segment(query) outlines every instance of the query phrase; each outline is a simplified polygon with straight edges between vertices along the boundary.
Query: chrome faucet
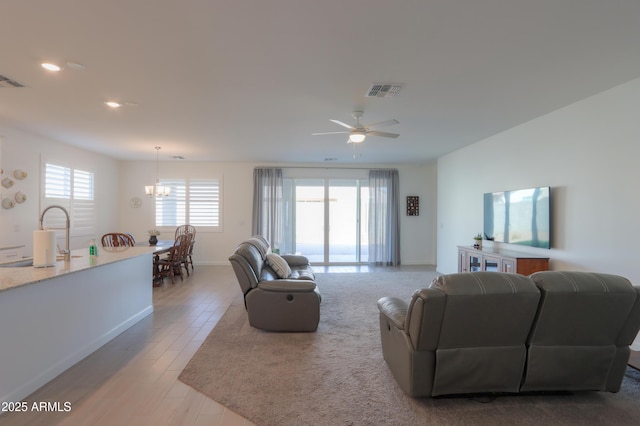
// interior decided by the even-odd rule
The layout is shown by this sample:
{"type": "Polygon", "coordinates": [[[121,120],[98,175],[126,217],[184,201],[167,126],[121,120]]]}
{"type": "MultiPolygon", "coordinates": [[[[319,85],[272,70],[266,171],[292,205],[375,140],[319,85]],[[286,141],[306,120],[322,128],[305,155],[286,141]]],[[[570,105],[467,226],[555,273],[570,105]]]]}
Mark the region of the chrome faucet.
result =
{"type": "Polygon", "coordinates": [[[44,209],[40,217],[39,226],[40,230],[44,230],[43,223],[44,216],[47,211],[53,208],[57,208],[62,210],[66,216],[66,228],[47,228],[52,230],[61,229],[65,229],[65,237],[66,249],[62,252],[64,255],[64,261],[69,262],[71,257],[70,254],[70,246],[69,242],[70,232],[70,217],[68,211],[64,207],[57,205],[51,205],[44,209]]]}

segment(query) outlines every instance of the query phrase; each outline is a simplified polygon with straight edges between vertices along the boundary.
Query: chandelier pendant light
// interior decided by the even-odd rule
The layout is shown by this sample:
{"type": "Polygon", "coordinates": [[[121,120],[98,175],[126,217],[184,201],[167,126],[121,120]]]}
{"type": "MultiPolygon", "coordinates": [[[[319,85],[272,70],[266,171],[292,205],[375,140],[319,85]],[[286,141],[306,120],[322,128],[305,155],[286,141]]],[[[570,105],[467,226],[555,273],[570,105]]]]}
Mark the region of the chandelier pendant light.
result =
{"type": "Polygon", "coordinates": [[[155,195],[158,198],[165,197],[170,195],[170,187],[166,186],[160,185],[158,174],[159,168],[159,151],[162,147],[156,146],[156,177],[154,185],[149,185],[145,186],[145,191],[146,195],[150,197],[155,195]]]}

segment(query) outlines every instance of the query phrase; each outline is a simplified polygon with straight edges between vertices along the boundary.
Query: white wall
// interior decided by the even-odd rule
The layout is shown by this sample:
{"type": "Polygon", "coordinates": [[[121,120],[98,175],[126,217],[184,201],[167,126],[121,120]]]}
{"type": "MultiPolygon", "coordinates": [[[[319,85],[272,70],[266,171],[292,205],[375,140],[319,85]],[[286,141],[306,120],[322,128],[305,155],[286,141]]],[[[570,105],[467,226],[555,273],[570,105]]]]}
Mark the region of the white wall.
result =
{"type": "MultiPolygon", "coordinates": [[[[11,176],[15,169],[21,169],[29,173],[25,180],[15,180],[16,184],[10,190],[0,186],[1,197],[13,197],[18,190],[26,194],[27,201],[9,210],[0,208],[0,247],[15,245],[25,245],[22,255],[31,256],[32,248],[33,230],[38,229],[40,212],[39,200],[40,192],[41,158],[65,160],[72,158],[75,165],[86,167],[96,172],[96,194],[97,228],[95,235],[72,237],[70,243],[72,249],[87,247],[89,239],[104,234],[116,226],[118,218],[117,194],[115,190],[119,181],[119,163],[114,159],[22,131],[0,121],[0,133],[3,137],[1,149],[2,167],[4,171],[1,177],[11,176]]],[[[58,239],[59,246],[64,247],[64,237],[58,239]]]]}
{"type": "MultiPolygon", "coordinates": [[[[95,235],[71,238],[71,249],[88,247],[88,240],[109,232],[132,232],[138,241],[148,240],[147,230],[154,226],[154,201],[144,196],[144,186],[154,183],[156,172],[156,161],[138,162],[121,161],[26,132],[0,122],[0,133],[2,140],[0,151],[5,176],[12,174],[14,169],[23,169],[29,174],[27,179],[17,182],[11,190],[0,187],[2,197],[13,197],[19,189],[27,195],[27,201],[10,210],[0,209],[0,246],[25,245],[23,255],[30,256],[32,252],[32,231],[37,229],[41,210],[39,205],[41,158],[66,160],[71,158],[75,165],[85,166],[96,172],[96,201],[98,225],[95,235]],[[134,209],[130,204],[131,197],[140,197],[142,206],[134,209]]],[[[223,231],[198,235],[194,262],[202,264],[228,264],[228,257],[239,242],[251,235],[251,220],[253,181],[253,169],[264,164],[178,161],[161,161],[158,174],[163,178],[192,177],[223,177],[223,231]]],[[[358,167],[394,167],[399,170],[401,199],[401,256],[403,264],[436,264],[435,228],[436,206],[436,163],[422,165],[358,165],[358,167]],[[405,216],[405,202],[407,194],[420,196],[420,215],[416,217],[405,216]]],[[[317,167],[317,164],[281,164],[268,166],[297,167],[317,167]]],[[[173,233],[160,235],[160,239],[173,239],[173,233]]],[[[65,241],[61,237],[58,242],[62,247],[65,241]]]]}
{"type": "Polygon", "coordinates": [[[640,127],[638,117],[640,109],[640,78],[632,81],[546,115],[443,157],[438,160],[437,193],[437,266],[441,273],[457,272],[457,245],[472,245],[471,237],[482,230],[482,195],[486,192],[548,185],[552,187],[552,208],[553,246],[552,250],[526,249],[531,252],[550,255],[553,270],[584,270],[620,274],[640,285],[640,271],[637,267],[638,243],[640,239],[638,186],[640,182],[640,127]]]}
{"type": "MultiPolygon", "coordinates": [[[[223,232],[197,233],[194,263],[227,265],[229,256],[240,241],[251,236],[251,221],[254,168],[265,164],[243,163],[226,163],[179,161],[161,161],[159,167],[160,178],[194,177],[204,178],[223,176],[223,232]]],[[[416,166],[401,166],[379,165],[370,167],[394,167],[399,170],[401,199],[401,258],[403,264],[435,264],[436,163],[416,166]],[[408,217],[404,214],[406,195],[420,195],[420,215],[416,217],[408,217]]],[[[144,196],[144,186],[154,182],[156,170],[156,162],[122,162],[122,177],[118,202],[121,207],[119,218],[118,231],[132,232],[138,241],[148,239],[147,230],[153,226],[154,210],[153,200],[144,196]],[[131,208],[128,201],[135,196],[141,198],[143,202],[140,208],[131,208]]],[[[279,164],[268,166],[295,167],[305,167],[305,165],[279,164]]],[[[160,239],[173,239],[173,233],[160,234],[160,239]]]]}
{"type": "MultiPolygon", "coordinates": [[[[154,201],[144,196],[144,186],[154,183],[156,172],[155,161],[141,162],[120,161],[17,129],[0,122],[0,133],[3,137],[0,147],[4,176],[12,174],[14,169],[23,169],[29,174],[27,179],[17,182],[11,190],[0,187],[2,197],[13,197],[18,189],[27,195],[27,201],[10,210],[0,209],[0,246],[25,245],[23,255],[30,256],[32,252],[32,231],[37,229],[41,210],[39,206],[41,158],[56,159],[72,159],[76,165],[80,164],[96,171],[96,200],[98,225],[95,235],[71,238],[71,249],[87,247],[89,238],[96,238],[107,232],[132,232],[139,242],[148,239],[147,230],[154,226],[154,201]],[[134,195],[142,200],[141,208],[132,208],[129,202],[134,195]]],[[[239,242],[251,235],[251,220],[253,181],[253,168],[262,164],[165,161],[160,164],[161,178],[186,177],[223,177],[223,232],[198,234],[195,262],[202,264],[228,264],[228,257],[239,242]]],[[[374,165],[370,167],[396,167],[400,172],[402,264],[435,264],[436,163],[416,166],[374,165]],[[420,216],[407,218],[404,214],[406,195],[420,195],[420,216]]],[[[160,239],[172,239],[174,234],[162,234],[160,239]]],[[[62,247],[65,241],[61,237],[58,242],[62,247]]],[[[292,166],[283,164],[275,166],[292,166]]]]}
{"type": "Polygon", "coordinates": [[[436,227],[437,205],[437,163],[432,163],[419,166],[406,166],[396,167],[399,171],[401,204],[400,208],[401,246],[401,260],[403,265],[436,265],[436,227]],[[406,196],[419,196],[419,216],[406,216],[406,196]]]}
{"type": "MultiPolygon", "coordinates": [[[[222,218],[223,232],[205,233],[198,231],[194,253],[194,264],[228,264],[228,258],[238,243],[251,236],[251,217],[253,182],[253,165],[244,163],[222,163],[179,161],[162,162],[159,167],[160,178],[200,178],[223,177],[223,190],[222,195],[223,205],[222,218]]],[[[138,242],[148,240],[147,230],[154,227],[154,199],[146,197],[143,186],[153,184],[156,172],[156,162],[122,162],[122,177],[118,202],[120,206],[119,223],[118,230],[122,232],[131,232],[138,242]],[[143,201],[141,207],[133,209],[128,201],[136,195],[143,201]]],[[[174,233],[161,233],[158,239],[174,239],[174,233]]]]}

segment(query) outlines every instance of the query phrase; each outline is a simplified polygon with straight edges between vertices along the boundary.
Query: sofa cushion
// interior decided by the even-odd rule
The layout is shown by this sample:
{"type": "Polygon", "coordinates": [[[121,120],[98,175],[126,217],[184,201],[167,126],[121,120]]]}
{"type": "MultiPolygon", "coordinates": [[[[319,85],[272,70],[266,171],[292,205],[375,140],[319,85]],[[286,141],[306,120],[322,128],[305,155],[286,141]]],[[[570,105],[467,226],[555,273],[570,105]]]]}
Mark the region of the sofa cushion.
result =
{"type": "Polygon", "coordinates": [[[291,267],[291,273],[289,278],[294,279],[315,281],[315,275],[313,271],[310,267],[291,267]]]}
{"type": "Polygon", "coordinates": [[[288,278],[291,274],[291,269],[286,261],[279,255],[275,253],[268,253],[266,257],[267,264],[271,267],[279,278],[288,278]]]}
{"type": "Polygon", "coordinates": [[[315,291],[316,287],[315,282],[309,281],[289,279],[278,279],[280,280],[262,281],[257,287],[262,290],[274,292],[310,292],[315,291]]]}

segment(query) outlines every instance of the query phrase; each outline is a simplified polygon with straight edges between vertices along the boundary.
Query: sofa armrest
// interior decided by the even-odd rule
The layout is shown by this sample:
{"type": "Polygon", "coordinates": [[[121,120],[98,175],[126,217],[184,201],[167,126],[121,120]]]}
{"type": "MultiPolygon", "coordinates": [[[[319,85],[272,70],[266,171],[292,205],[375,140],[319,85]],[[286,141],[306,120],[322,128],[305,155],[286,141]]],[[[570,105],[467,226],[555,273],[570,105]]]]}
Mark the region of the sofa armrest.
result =
{"type": "Polygon", "coordinates": [[[291,266],[302,266],[309,265],[309,261],[307,257],[300,255],[281,255],[282,258],[291,266]]]}
{"type": "Polygon", "coordinates": [[[300,280],[278,279],[259,282],[257,287],[263,291],[276,292],[313,292],[316,288],[315,282],[308,280],[300,280]]]}
{"type": "Polygon", "coordinates": [[[405,301],[398,298],[390,297],[384,297],[379,299],[377,303],[380,313],[386,317],[397,329],[404,330],[405,319],[408,311],[408,305],[405,301]]]}

